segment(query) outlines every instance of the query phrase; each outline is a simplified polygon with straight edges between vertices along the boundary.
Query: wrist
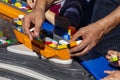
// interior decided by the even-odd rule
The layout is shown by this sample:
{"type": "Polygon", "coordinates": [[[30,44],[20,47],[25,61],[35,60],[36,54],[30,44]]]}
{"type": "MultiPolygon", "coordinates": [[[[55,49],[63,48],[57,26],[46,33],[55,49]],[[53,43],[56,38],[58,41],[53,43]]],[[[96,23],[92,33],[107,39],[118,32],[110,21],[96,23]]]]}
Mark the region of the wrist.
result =
{"type": "Polygon", "coordinates": [[[105,34],[107,34],[108,33],[118,25],[119,25],[120,21],[120,13],[119,15],[120,11],[120,7],[119,7],[116,9],[111,13],[107,16],[101,19],[97,22],[100,26],[102,26],[103,29],[105,34]]]}
{"type": "Polygon", "coordinates": [[[110,32],[114,27],[113,28],[114,21],[115,20],[111,19],[111,17],[106,17],[96,22],[98,25],[99,26],[101,26],[99,28],[104,32],[102,33],[106,34],[110,32]]]}
{"type": "Polygon", "coordinates": [[[33,9],[34,10],[40,11],[44,11],[45,13],[46,9],[47,11],[49,7],[53,2],[55,0],[37,0],[35,5],[33,9]]]}

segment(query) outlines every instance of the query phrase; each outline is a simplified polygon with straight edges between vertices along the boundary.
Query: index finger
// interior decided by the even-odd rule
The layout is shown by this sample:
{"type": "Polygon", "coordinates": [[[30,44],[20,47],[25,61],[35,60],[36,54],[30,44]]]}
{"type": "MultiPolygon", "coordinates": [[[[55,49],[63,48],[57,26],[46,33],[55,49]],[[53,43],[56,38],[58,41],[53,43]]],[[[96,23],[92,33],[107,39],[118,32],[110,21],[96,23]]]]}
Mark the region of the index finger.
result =
{"type": "Polygon", "coordinates": [[[83,40],[82,40],[80,44],[77,46],[70,49],[70,53],[73,53],[81,51],[82,53],[82,49],[83,50],[88,46],[89,42],[89,41],[85,39],[83,40]]]}
{"type": "Polygon", "coordinates": [[[30,22],[31,24],[30,19],[26,19],[29,17],[25,17],[23,18],[23,22],[22,26],[24,29],[25,33],[29,36],[30,40],[33,40],[32,35],[31,35],[29,27],[30,27],[30,22]]]}
{"type": "Polygon", "coordinates": [[[36,19],[35,22],[35,26],[34,33],[36,37],[38,37],[40,33],[40,29],[42,25],[43,21],[42,19],[36,19]]]}
{"type": "Polygon", "coordinates": [[[79,29],[73,36],[70,41],[70,42],[74,41],[80,37],[81,36],[79,32],[79,29]]]}

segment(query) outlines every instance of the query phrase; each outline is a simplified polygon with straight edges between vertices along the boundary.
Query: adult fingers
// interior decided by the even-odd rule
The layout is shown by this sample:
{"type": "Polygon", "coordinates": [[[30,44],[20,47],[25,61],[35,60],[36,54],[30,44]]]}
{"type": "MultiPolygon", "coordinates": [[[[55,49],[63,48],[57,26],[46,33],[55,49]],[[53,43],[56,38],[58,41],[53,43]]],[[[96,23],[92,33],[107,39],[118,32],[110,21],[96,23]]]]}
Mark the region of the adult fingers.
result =
{"type": "MultiPolygon", "coordinates": [[[[88,51],[91,50],[92,46],[94,46],[93,44],[90,44],[90,43],[86,43],[86,45],[84,45],[84,48],[82,49],[81,50],[79,49],[80,47],[78,47],[78,49],[79,51],[77,53],[74,54],[71,54],[71,57],[73,57],[73,56],[82,56],[82,55],[85,55],[88,51]]],[[[84,44],[84,43],[83,43],[84,44]]]]}
{"type": "Polygon", "coordinates": [[[27,16],[23,18],[23,22],[22,26],[24,29],[25,33],[29,36],[30,40],[33,40],[33,38],[31,34],[29,29],[31,21],[30,20],[28,16],[27,16]]]}
{"type": "Polygon", "coordinates": [[[35,22],[35,26],[34,33],[36,37],[38,37],[40,33],[40,29],[42,25],[43,21],[42,19],[36,19],[35,22]]]}
{"type": "MultiPolygon", "coordinates": [[[[70,52],[71,54],[74,53],[84,50],[88,45],[89,42],[88,41],[84,39],[85,40],[81,40],[83,41],[77,46],[70,49],[70,52]]],[[[80,53],[79,52],[79,54],[80,54],[80,53]]]]}
{"type": "Polygon", "coordinates": [[[70,41],[75,41],[77,39],[81,36],[80,32],[80,28],[72,37],[73,38],[69,41],[72,42],[70,41]]]}

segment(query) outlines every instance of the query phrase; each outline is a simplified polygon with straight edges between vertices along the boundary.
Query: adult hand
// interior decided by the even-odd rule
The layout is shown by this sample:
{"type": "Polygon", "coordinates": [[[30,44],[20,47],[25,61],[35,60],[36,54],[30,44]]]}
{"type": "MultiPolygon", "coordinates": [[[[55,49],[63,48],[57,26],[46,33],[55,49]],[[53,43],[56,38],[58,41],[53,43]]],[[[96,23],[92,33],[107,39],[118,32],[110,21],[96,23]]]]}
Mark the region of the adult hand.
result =
{"type": "Polygon", "coordinates": [[[45,13],[43,12],[46,12],[41,9],[38,10],[36,9],[34,10],[30,13],[27,14],[23,19],[23,25],[22,26],[25,32],[29,37],[32,41],[33,39],[33,37],[38,37],[39,35],[40,29],[43,22],[45,18],[45,13]],[[35,26],[34,27],[34,31],[32,32],[30,32],[30,25],[32,22],[35,26]]]}
{"type": "Polygon", "coordinates": [[[102,29],[101,24],[100,26],[97,22],[92,24],[91,24],[85,27],[80,28],[72,38],[70,41],[73,41],[79,38],[80,37],[84,38],[83,39],[81,43],[77,46],[72,48],[73,49],[70,49],[71,56],[79,56],[83,55],[93,48],[96,44],[100,41],[104,34],[104,30],[102,29]]]}
{"type": "Polygon", "coordinates": [[[108,76],[100,80],[120,80],[120,71],[104,71],[105,73],[110,74],[108,76]]]}

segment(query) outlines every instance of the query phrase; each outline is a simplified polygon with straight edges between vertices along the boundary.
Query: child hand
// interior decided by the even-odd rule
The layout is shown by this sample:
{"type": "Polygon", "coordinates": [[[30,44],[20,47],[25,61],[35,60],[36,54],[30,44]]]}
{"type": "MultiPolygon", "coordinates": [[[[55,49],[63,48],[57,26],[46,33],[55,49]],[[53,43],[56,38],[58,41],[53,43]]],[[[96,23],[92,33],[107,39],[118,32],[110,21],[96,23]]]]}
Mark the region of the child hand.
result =
{"type": "Polygon", "coordinates": [[[114,66],[120,66],[120,59],[119,61],[120,56],[120,52],[115,51],[111,50],[109,50],[106,56],[106,57],[110,63],[111,62],[114,66]]]}

